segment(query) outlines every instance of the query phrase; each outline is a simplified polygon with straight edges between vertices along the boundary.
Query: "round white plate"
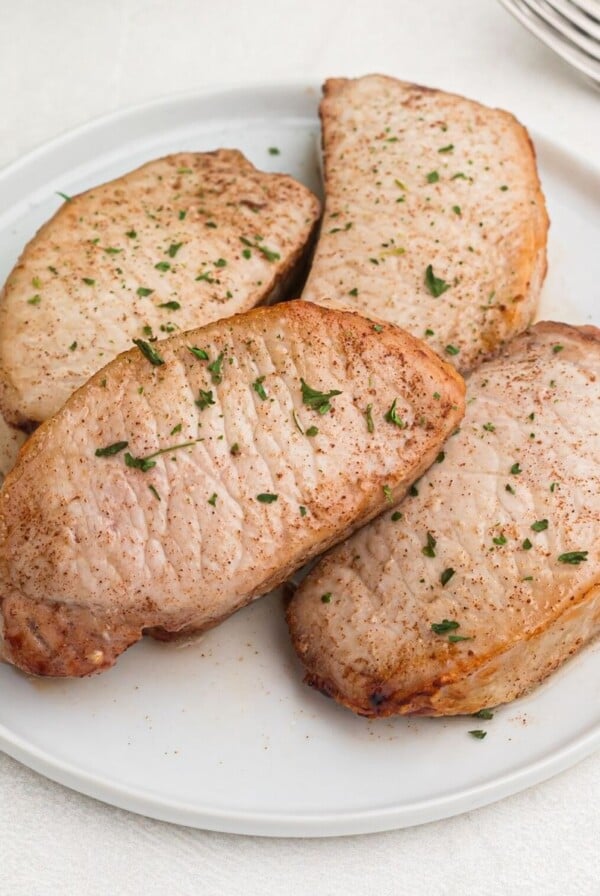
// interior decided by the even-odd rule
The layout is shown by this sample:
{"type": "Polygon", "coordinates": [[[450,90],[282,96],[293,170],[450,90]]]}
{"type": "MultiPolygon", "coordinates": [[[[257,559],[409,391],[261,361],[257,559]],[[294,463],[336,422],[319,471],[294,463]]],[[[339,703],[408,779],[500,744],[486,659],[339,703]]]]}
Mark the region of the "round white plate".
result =
{"type": "MultiPolygon", "coordinates": [[[[600,654],[597,645],[587,649],[530,696],[499,710],[491,723],[472,719],[368,721],[354,716],[302,684],[302,673],[288,640],[279,592],[249,607],[187,648],[147,641],[128,651],[112,670],[94,679],[68,681],[33,680],[7,666],[0,668],[0,746],[13,757],[67,786],[121,807],[161,819],[209,829],[262,835],[323,836],[376,831],[430,821],[480,806],[552,776],[600,746],[600,654]],[[486,740],[474,740],[467,731],[481,726],[488,730],[486,740]]],[[[258,167],[288,172],[319,190],[317,88],[264,86],[176,98],[134,109],[79,129],[28,156],[0,174],[0,280],[8,274],[25,242],[61,202],[55,190],[73,194],[170,151],[239,147],[258,167]]],[[[535,139],[551,217],[550,268],[541,315],[576,322],[598,321],[600,258],[598,238],[600,174],[543,138],[535,139]]]]}

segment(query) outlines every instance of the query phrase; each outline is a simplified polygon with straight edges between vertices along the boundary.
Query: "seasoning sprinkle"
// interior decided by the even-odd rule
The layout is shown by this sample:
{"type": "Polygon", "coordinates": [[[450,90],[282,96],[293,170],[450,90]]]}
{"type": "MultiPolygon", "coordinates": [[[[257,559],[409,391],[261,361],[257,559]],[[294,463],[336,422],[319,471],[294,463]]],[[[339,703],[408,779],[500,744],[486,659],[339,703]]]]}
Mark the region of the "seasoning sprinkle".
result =
{"type": "Polygon", "coordinates": [[[147,359],[153,366],[160,366],[165,363],[163,359],[157,351],[147,342],[141,339],[134,339],[133,342],[147,359]]]}

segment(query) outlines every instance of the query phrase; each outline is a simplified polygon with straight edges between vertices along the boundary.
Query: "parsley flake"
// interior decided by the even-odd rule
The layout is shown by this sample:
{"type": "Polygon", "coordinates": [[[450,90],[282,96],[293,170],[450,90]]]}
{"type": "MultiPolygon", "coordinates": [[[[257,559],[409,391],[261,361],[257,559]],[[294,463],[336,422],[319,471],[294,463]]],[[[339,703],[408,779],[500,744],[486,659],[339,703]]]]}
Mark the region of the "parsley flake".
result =
{"type": "Polygon", "coordinates": [[[141,339],[134,339],[133,342],[139,349],[149,362],[154,366],[160,366],[165,363],[160,354],[147,342],[141,339]]]}
{"type": "Polygon", "coordinates": [[[431,264],[427,266],[425,274],[425,285],[432,296],[439,297],[450,288],[450,285],[444,280],[435,276],[433,270],[432,265],[431,264]]]}
{"type": "Polygon", "coordinates": [[[434,558],[436,556],[435,549],[437,541],[431,532],[427,532],[427,541],[426,545],[422,549],[422,553],[426,556],[430,558],[434,558]]]}
{"type": "Polygon", "coordinates": [[[398,414],[396,409],[397,399],[394,399],[393,403],[384,416],[385,421],[392,424],[404,429],[407,425],[403,420],[398,414]]]}
{"type": "Polygon", "coordinates": [[[256,500],[262,503],[270,504],[278,500],[278,495],[270,493],[261,493],[256,496],[256,500]]]}
{"type": "Polygon", "coordinates": [[[572,551],[561,554],[557,557],[558,561],[565,564],[574,565],[578,565],[582,562],[587,561],[589,551],[572,551]]]}
{"type": "Polygon", "coordinates": [[[320,414],[323,415],[331,409],[330,399],[343,393],[339,390],[332,390],[327,393],[321,392],[312,388],[301,377],[301,390],[303,403],[320,414]]]}
{"type": "Polygon", "coordinates": [[[119,441],[105,447],[96,449],[95,454],[96,457],[108,457],[113,456],[128,447],[128,441],[119,441]]]}
{"type": "Polygon", "coordinates": [[[440,576],[440,581],[442,586],[445,586],[455,574],[455,570],[451,567],[449,567],[442,572],[440,576]]]}

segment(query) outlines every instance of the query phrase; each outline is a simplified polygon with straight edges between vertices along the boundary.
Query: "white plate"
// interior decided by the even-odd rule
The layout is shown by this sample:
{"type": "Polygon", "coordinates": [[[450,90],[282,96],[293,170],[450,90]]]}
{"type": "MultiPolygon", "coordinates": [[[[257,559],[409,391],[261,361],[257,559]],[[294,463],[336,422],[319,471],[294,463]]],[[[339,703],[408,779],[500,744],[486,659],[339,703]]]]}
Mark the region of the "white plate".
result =
{"type": "MultiPolygon", "coordinates": [[[[35,681],[4,665],[0,670],[0,744],[8,754],[61,783],[117,806],[165,820],[204,828],[251,834],[318,836],[377,831],[424,822],[475,808],[540,781],[576,762],[600,745],[600,654],[597,645],[586,650],[532,695],[498,711],[491,723],[469,719],[368,721],[354,716],[302,684],[300,667],[288,641],[279,593],[252,605],[186,649],[147,641],[126,652],[114,669],[92,680],[35,681]],[[477,726],[489,730],[485,741],[474,740],[466,733],[477,726]]],[[[242,89],[177,98],[134,109],[89,125],[35,152],[0,174],[0,279],[6,276],[26,240],[60,203],[56,190],[70,194],[122,173],[147,160],[172,151],[240,147],[258,167],[287,171],[318,189],[318,90],[304,87],[242,89]],[[281,155],[268,154],[271,146],[278,146],[281,155]]],[[[541,315],[576,322],[599,322],[600,247],[598,236],[600,173],[543,138],[535,139],[552,222],[549,272],[541,315]]]]}

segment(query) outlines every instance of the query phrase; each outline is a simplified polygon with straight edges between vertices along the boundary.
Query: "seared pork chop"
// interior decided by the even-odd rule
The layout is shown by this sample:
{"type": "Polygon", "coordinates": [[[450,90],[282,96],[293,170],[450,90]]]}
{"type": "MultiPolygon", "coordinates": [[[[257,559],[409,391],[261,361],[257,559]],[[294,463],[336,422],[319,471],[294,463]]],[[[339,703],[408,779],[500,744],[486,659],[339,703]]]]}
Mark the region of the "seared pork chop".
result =
{"type": "Polygon", "coordinates": [[[600,631],[600,330],[542,322],[510,344],[499,358],[484,365],[467,380],[467,412],[458,435],[449,439],[443,454],[392,515],[389,511],[326,556],[302,584],[287,610],[293,641],[307,671],[307,680],[359,714],[378,716],[413,713],[435,715],[470,713],[512,700],[535,685],[600,631]]]}
{"type": "Polygon", "coordinates": [[[153,161],[136,170],[68,200],[28,244],[0,295],[0,404],[8,422],[25,427],[43,421],[58,410],[75,389],[120,352],[129,348],[133,337],[162,339],[175,332],[194,328],[277,298],[295,273],[319,215],[319,203],[309,190],[288,176],[259,172],[236,150],[221,150],[209,153],[181,153],[153,161]]]}
{"type": "Polygon", "coordinates": [[[400,499],[412,481],[428,467],[464,412],[464,383],[454,370],[420,342],[392,325],[377,326],[358,315],[292,302],[252,311],[151,345],[143,341],[99,372],[30,437],[0,495],[0,579],[5,657],[26,671],[44,675],[83,675],[107,667],[148,628],[159,627],[168,632],[208,628],[281,582],[300,565],[400,499]]]}
{"type": "Polygon", "coordinates": [[[377,75],[350,80],[336,79],[326,81],[321,109],[324,153],[326,207],[313,264],[302,298],[332,307],[350,307],[372,317],[388,320],[419,336],[463,372],[470,369],[533,320],[546,267],[547,216],[536,168],[534,150],[526,131],[511,114],[454,95],[377,75]]]}

